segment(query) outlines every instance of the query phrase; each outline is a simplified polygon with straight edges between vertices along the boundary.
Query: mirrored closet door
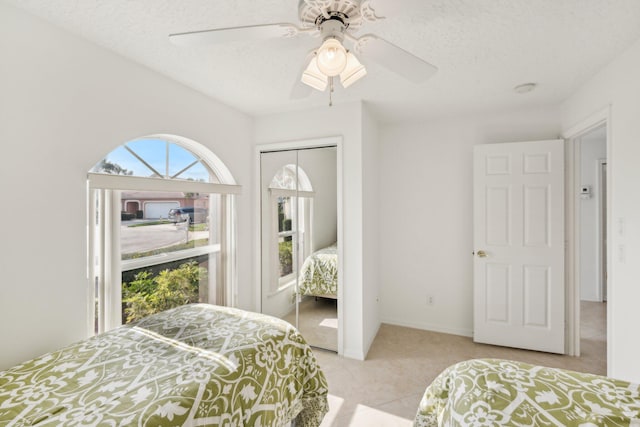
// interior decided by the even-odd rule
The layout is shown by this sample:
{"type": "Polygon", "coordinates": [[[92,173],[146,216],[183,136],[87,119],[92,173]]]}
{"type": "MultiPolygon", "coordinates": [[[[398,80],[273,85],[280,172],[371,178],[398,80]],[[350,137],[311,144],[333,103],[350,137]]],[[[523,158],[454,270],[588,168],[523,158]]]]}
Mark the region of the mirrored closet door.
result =
{"type": "Polygon", "coordinates": [[[266,152],[261,152],[261,272],[262,312],[285,319],[297,327],[311,346],[337,351],[338,321],[337,311],[338,297],[337,212],[337,152],[335,146],[266,152]]]}

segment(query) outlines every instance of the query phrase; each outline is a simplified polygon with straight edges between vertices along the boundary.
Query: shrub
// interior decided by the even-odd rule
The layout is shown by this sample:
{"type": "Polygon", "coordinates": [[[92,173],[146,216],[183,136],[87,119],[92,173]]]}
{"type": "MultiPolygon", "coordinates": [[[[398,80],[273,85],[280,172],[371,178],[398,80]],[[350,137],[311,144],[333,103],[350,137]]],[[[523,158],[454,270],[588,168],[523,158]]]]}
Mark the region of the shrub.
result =
{"type": "Polygon", "coordinates": [[[279,256],[280,274],[280,278],[293,272],[293,264],[292,241],[290,240],[282,242],[279,243],[279,256]]]}
{"type": "Polygon", "coordinates": [[[177,269],[171,270],[165,269],[154,277],[150,271],[143,271],[136,274],[133,281],[122,284],[122,300],[124,304],[127,323],[140,319],[149,315],[182,305],[199,301],[199,285],[201,280],[206,280],[207,270],[198,266],[197,261],[181,264],[177,269]]]}

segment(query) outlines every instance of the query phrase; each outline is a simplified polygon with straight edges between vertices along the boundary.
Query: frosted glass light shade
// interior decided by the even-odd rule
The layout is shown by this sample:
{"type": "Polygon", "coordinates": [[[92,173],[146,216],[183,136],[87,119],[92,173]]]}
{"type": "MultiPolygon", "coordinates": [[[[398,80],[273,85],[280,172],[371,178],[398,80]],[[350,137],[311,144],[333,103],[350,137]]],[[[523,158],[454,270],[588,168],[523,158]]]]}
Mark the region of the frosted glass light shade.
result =
{"type": "Polygon", "coordinates": [[[315,55],[311,60],[305,71],[303,73],[301,79],[302,82],[315,89],[323,92],[326,88],[328,83],[328,77],[319,70],[316,59],[315,55]]]}
{"type": "Polygon", "coordinates": [[[331,77],[339,75],[345,68],[347,64],[347,54],[346,50],[338,40],[334,38],[328,38],[323,43],[319,49],[317,55],[317,65],[320,71],[327,76],[331,77]]]}
{"type": "Polygon", "coordinates": [[[361,78],[365,76],[367,73],[365,68],[351,52],[347,52],[347,62],[345,68],[340,74],[341,83],[345,89],[350,86],[361,78]]]}

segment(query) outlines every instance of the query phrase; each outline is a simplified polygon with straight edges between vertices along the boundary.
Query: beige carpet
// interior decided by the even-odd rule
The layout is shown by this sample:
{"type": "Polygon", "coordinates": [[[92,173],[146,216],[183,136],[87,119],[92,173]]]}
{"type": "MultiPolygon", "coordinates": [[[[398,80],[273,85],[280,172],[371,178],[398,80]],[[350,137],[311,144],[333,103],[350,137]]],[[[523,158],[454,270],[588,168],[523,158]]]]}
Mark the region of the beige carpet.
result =
{"type": "Polygon", "coordinates": [[[606,330],[604,324],[606,316],[606,304],[596,303],[582,303],[582,354],[580,358],[477,344],[469,338],[388,325],[382,325],[365,362],[339,357],[336,353],[314,350],[329,383],[330,403],[330,412],[325,418],[322,426],[410,426],[425,388],[444,368],[456,362],[468,359],[489,357],[511,359],[537,364],[599,374],[606,374],[606,330]]]}

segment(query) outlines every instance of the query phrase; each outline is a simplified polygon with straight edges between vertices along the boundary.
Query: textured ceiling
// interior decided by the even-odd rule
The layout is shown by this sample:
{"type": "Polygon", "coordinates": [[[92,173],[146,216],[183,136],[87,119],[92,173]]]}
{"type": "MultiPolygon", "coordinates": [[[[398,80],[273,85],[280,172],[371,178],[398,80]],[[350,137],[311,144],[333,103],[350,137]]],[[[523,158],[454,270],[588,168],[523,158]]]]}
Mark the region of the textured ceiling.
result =
{"type": "MultiPolygon", "coordinates": [[[[364,62],[369,75],[348,89],[336,88],[334,103],[366,100],[381,121],[390,122],[548,105],[560,102],[596,72],[640,37],[640,0],[371,0],[371,6],[387,19],[363,25],[357,35],[373,33],[398,45],[438,67],[438,73],[425,83],[416,85],[373,63],[364,62]],[[511,88],[525,82],[537,82],[537,90],[527,94],[516,94],[511,88]]],[[[257,115],[328,105],[328,94],[317,92],[302,100],[290,100],[291,88],[299,75],[306,52],[318,44],[318,39],[303,35],[293,40],[274,40],[199,47],[178,47],[169,42],[167,34],[223,27],[282,22],[297,23],[297,0],[237,0],[231,1],[187,0],[3,0],[146,66],[251,115],[257,115]]]]}

